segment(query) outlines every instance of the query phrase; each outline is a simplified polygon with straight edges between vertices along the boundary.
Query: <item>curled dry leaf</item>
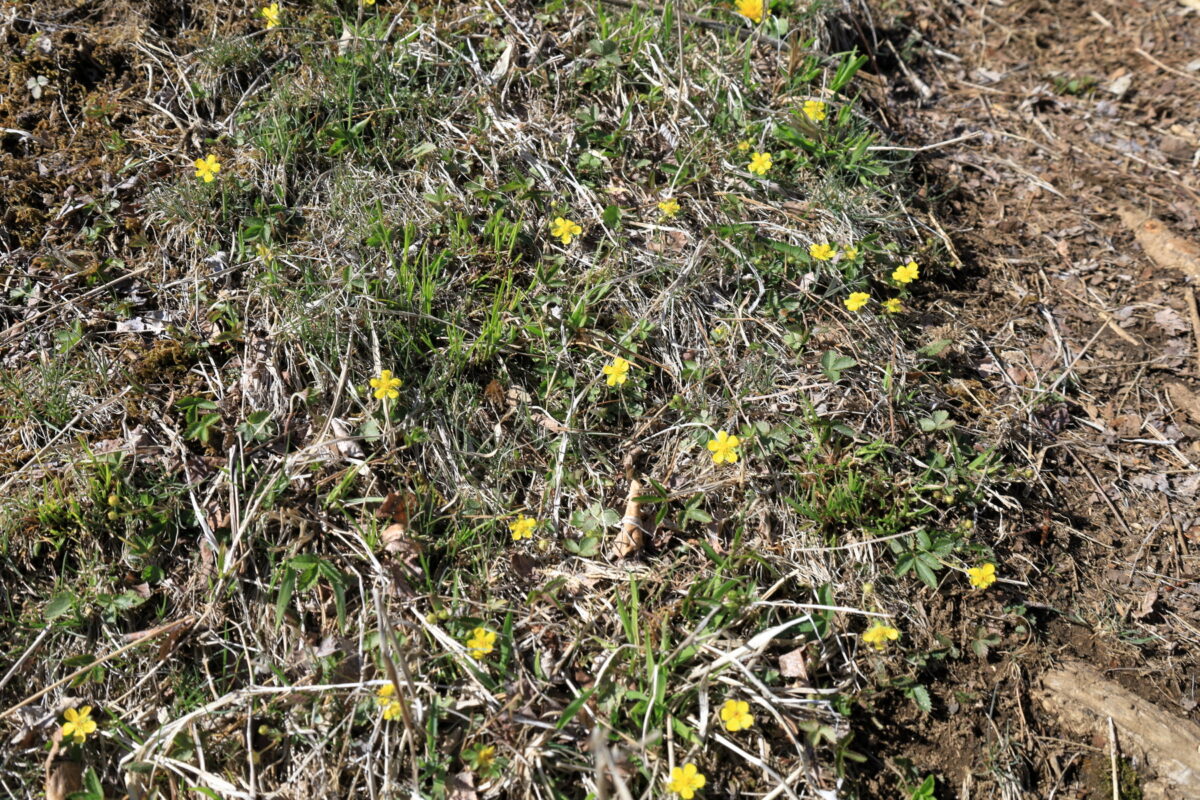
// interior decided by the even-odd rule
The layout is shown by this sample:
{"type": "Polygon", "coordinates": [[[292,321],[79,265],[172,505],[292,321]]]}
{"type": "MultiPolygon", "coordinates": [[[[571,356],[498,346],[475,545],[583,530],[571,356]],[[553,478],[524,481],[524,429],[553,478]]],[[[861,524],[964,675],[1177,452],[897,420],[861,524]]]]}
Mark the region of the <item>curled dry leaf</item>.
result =
{"type": "Polygon", "coordinates": [[[416,508],[417,502],[416,495],[411,492],[398,493],[393,491],[388,493],[383,503],[376,513],[377,518],[383,520],[389,519],[397,523],[407,526],[416,508]]]}
{"type": "Polygon", "coordinates": [[[478,795],[475,786],[475,781],[473,773],[468,770],[459,773],[451,777],[448,782],[448,789],[447,800],[477,800],[478,795]]]}
{"type": "Polygon", "coordinates": [[[330,421],[330,427],[336,438],[335,444],[338,454],[347,459],[365,459],[365,453],[360,445],[353,438],[349,427],[344,421],[333,417],[330,421]]]}
{"type": "Polygon", "coordinates": [[[403,561],[411,566],[416,562],[422,552],[421,546],[410,537],[408,525],[400,523],[394,523],[384,528],[380,535],[380,542],[385,552],[396,554],[403,561]]]}
{"type": "Polygon", "coordinates": [[[61,760],[50,763],[47,767],[45,782],[45,796],[47,800],[67,800],[72,794],[83,790],[83,767],[79,762],[61,760]]]}

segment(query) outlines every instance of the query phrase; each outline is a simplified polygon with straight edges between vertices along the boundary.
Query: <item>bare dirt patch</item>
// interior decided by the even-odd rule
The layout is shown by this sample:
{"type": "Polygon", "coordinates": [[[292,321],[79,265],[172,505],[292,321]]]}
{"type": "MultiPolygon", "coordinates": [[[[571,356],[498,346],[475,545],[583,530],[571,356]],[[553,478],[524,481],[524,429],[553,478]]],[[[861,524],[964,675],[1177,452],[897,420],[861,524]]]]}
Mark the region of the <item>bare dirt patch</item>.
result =
{"type": "MultiPolygon", "coordinates": [[[[1194,110],[1200,106],[1200,17],[1184,2],[1010,2],[1006,4],[914,2],[873,7],[875,64],[889,79],[884,108],[913,147],[933,146],[921,155],[931,206],[963,264],[959,283],[932,304],[971,345],[960,362],[962,379],[996,400],[982,420],[1028,462],[1032,476],[1025,527],[1003,532],[1011,567],[1028,581],[1003,608],[987,609],[993,620],[1016,613],[1029,622],[1025,642],[1002,641],[973,669],[948,671],[932,692],[942,698],[979,686],[988,701],[968,717],[952,707],[884,730],[877,742],[897,753],[941,774],[949,796],[980,793],[984,796],[1110,797],[1108,783],[1092,780],[1097,755],[1106,781],[1109,771],[1108,734],[1087,742],[1061,727],[1055,713],[1029,701],[1030,693],[1049,664],[1079,658],[1170,715],[1195,720],[1198,572],[1200,423],[1192,403],[1200,383],[1187,242],[1200,242],[1200,132],[1194,110]],[[1149,215],[1174,237],[1175,263],[1139,244],[1137,225],[1149,215]]],[[[1154,789],[1152,770],[1130,753],[1124,781],[1154,789]]],[[[1166,796],[1186,796],[1165,783],[1166,796]]]]}

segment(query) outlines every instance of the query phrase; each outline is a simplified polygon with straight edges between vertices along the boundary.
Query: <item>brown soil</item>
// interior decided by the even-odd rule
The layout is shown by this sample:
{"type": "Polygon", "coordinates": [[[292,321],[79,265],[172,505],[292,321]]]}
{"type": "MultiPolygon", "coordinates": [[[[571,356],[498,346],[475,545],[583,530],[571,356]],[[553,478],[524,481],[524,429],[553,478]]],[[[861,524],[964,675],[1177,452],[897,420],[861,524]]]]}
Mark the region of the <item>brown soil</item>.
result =
{"type": "MultiPolygon", "coordinates": [[[[1200,485],[1200,370],[1187,274],[1162,268],[1146,255],[1117,211],[1122,203],[1157,217],[1183,238],[1200,242],[1200,14],[1177,0],[1019,0],[1009,3],[911,0],[873,3],[874,34],[865,36],[881,81],[881,112],[911,147],[932,146],[917,156],[926,181],[928,237],[947,240],[962,267],[931,296],[929,325],[945,325],[960,348],[961,377],[980,398],[977,426],[1028,464],[1035,476],[1024,510],[1007,508],[997,551],[1006,555],[1005,569],[1028,582],[948,613],[942,629],[982,629],[996,637],[986,656],[927,668],[934,713],[890,706],[875,710],[879,733],[870,744],[881,765],[939,775],[939,797],[1110,797],[1108,730],[1097,726],[1094,738],[1079,736],[1032,699],[1040,674],[1052,663],[1077,658],[1178,717],[1196,719],[1200,525],[1196,496],[1200,485]]],[[[1122,762],[1123,796],[1182,796],[1132,759],[1122,762]]]]}
{"type": "MultiPolygon", "coordinates": [[[[891,796],[896,782],[934,773],[940,797],[1106,798],[1110,747],[1105,729],[1084,736],[1044,710],[1035,700],[1038,678],[1052,663],[1081,658],[1138,695],[1181,717],[1200,721],[1196,702],[1200,552],[1200,366],[1185,274],[1160,268],[1144,254],[1118,213],[1119,201],[1150,213],[1193,242],[1200,239],[1200,68],[1200,14],[1177,0],[969,0],[872,0],[874,30],[856,25],[880,83],[876,99],[896,142],[929,149],[917,157],[926,180],[923,218],[930,245],[944,246],[961,267],[925,290],[928,312],[913,325],[953,340],[964,400],[979,408],[974,425],[986,439],[1029,463],[1030,487],[1022,508],[997,504],[1000,534],[994,543],[1007,584],[928,611],[931,628],[980,645],[959,655],[936,643],[922,674],[934,708],[928,715],[894,690],[857,709],[855,750],[869,755],[858,777],[880,776],[876,797],[891,796]]],[[[18,289],[23,275],[51,284],[84,320],[106,312],[90,288],[139,267],[143,189],[150,180],[198,156],[205,131],[190,126],[183,98],[148,93],[142,48],[209,30],[249,26],[243,8],[205,2],[62,0],[31,4],[53,30],[44,37],[16,16],[0,29],[7,57],[0,78],[0,246],[6,290],[18,289]],[[141,156],[175,148],[178,159],[127,168],[141,156]],[[52,78],[35,99],[26,84],[39,75],[52,78]]],[[[182,349],[157,348],[133,357],[133,377],[146,381],[188,359],[182,349]]],[[[1130,760],[1122,779],[1152,797],[1154,774],[1130,760]]],[[[21,317],[16,306],[0,306],[0,335],[21,317]]]]}

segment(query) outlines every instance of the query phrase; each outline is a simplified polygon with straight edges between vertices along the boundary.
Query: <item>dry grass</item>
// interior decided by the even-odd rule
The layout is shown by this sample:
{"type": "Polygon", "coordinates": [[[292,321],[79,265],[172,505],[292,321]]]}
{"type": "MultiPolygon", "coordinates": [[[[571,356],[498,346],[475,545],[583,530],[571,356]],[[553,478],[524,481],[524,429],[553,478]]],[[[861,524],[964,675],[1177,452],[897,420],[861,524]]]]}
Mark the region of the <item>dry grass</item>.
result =
{"type": "Polygon", "coordinates": [[[142,116],[122,130],[121,173],[140,176],[143,242],[118,244],[93,296],[77,281],[51,293],[47,278],[68,273],[64,260],[25,242],[9,258],[38,268],[6,279],[37,301],[6,307],[4,404],[13,410],[3,515],[6,651],[16,665],[0,682],[0,696],[19,742],[0,777],[13,796],[34,796],[44,748],[68,706],[94,705],[101,730],[75,751],[110,793],[176,792],[195,785],[217,796],[643,797],[661,792],[672,767],[694,761],[708,777],[707,796],[832,797],[857,791],[850,712],[866,687],[914,689],[932,626],[910,599],[922,579],[946,593],[966,585],[959,571],[987,554],[969,524],[996,495],[1005,470],[941,386],[942,347],[908,334],[925,285],[942,271],[941,238],[908,208],[903,164],[869,147],[874,127],[848,85],[829,88],[851,57],[829,53],[829,25],[845,8],[775,9],[793,27],[746,40],[744,19],[705,6],[691,19],[632,8],[443,3],[425,9],[387,4],[342,13],[318,3],[291,7],[280,30],[208,10],[203,44],[145,33],[128,57],[150,70],[142,116]],[[864,651],[859,635],[871,619],[890,620],[903,634],[886,656],[864,651]],[[716,714],[728,698],[750,701],[755,726],[728,734],[716,714]],[[737,464],[714,465],[705,445],[721,429],[743,438],[737,464]],[[915,296],[890,284],[891,268],[914,257],[923,265],[915,296]],[[386,369],[405,381],[396,401],[376,400],[367,382],[386,369]],[[186,164],[212,151],[223,163],[217,182],[198,183],[186,164]],[[777,159],[763,180],[747,172],[743,138],[777,159]],[[815,262],[809,244],[858,245],[858,258],[815,262]],[[473,659],[465,642],[478,626],[497,633],[494,652],[473,659]],[[580,222],[583,236],[565,246],[547,235],[559,215],[580,222]],[[506,526],[521,512],[540,521],[533,541],[513,542],[506,526]],[[618,355],[633,363],[625,385],[607,387],[601,369],[618,355]],[[634,522],[645,544],[618,560],[613,540],[634,522]],[[403,712],[385,721],[374,691],[390,683],[403,712]],[[910,309],[893,319],[877,312],[879,299],[902,293],[910,309]],[[814,125],[798,110],[808,98],[827,101],[829,118],[814,125]],[[876,295],[871,310],[850,314],[842,300],[859,289],[876,295]],[[675,220],[655,210],[669,196],[683,207],[675,220]],[[162,330],[124,332],[133,318],[162,330]]]}

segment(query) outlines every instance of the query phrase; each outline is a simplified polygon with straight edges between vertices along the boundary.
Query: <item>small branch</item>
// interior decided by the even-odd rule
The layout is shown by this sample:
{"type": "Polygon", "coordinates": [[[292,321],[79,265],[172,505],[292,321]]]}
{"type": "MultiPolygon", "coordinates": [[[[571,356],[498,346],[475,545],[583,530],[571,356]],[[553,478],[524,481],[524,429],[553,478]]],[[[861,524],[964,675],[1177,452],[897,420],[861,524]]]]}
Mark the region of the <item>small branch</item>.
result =
{"type": "Polygon", "coordinates": [[[1184,292],[1188,307],[1196,346],[1195,352],[1195,356],[1197,363],[1197,372],[1200,376],[1200,315],[1194,290],[1185,287],[1184,292]]]}
{"type": "Polygon", "coordinates": [[[919,147],[885,146],[874,146],[866,148],[868,151],[877,152],[891,151],[908,152],[922,152],[946,146],[973,139],[983,135],[983,131],[976,131],[971,133],[948,140],[919,147]]]}
{"type": "Polygon", "coordinates": [[[39,699],[59,687],[99,665],[136,647],[141,644],[152,640],[162,634],[179,626],[193,623],[193,617],[189,616],[160,627],[156,633],[143,636],[102,657],[96,659],[81,668],[10,707],[0,714],[0,719],[7,717],[17,710],[39,699]]]}

